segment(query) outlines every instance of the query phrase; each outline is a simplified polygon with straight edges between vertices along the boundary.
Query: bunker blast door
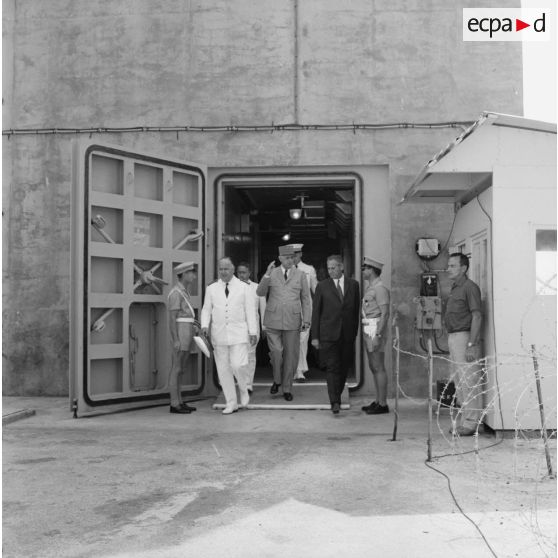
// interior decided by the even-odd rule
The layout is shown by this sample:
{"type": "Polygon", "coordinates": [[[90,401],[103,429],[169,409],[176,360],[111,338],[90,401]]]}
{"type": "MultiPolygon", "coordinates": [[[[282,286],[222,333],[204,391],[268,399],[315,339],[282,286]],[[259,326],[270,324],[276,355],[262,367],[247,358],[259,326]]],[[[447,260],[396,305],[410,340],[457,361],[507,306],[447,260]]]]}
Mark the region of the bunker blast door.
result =
{"type": "MultiPolygon", "coordinates": [[[[168,403],[168,377],[172,356],[167,313],[167,296],[175,281],[172,270],[179,262],[192,261],[197,264],[197,282],[190,288],[191,302],[198,318],[201,309],[204,279],[204,193],[207,173],[205,168],[199,165],[125,151],[120,147],[92,144],[75,146],[72,203],[72,298],[70,333],[70,395],[72,408],[80,415],[168,403]]],[[[192,352],[182,374],[182,393],[187,397],[203,393],[205,385],[205,364],[203,354],[192,352]]]]}

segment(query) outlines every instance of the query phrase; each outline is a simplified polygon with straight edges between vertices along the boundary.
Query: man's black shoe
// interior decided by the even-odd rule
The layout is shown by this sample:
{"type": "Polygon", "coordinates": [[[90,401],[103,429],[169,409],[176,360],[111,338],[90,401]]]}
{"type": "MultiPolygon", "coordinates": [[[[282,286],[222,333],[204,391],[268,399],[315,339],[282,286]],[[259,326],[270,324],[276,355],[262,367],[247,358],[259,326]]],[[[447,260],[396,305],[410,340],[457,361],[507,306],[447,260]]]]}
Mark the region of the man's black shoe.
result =
{"type": "Polygon", "coordinates": [[[197,408],[192,406],[190,406],[186,403],[181,403],[180,407],[183,409],[190,410],[190,412],[196,411],[197,408]]]}
{"type": "Polygon", "coordinates": [[[277,394],[280,384],[278,384],[274,382],[271,387],[270,389],[270,393],[273,394],[277,394]]]}
{"type": "Polygon", "coordinates": [[[372,415],[389,413],[389,409],[387,403],[385,406],[378,403],[375,407],[371,408],[366,411],[366,414],[372,415]]]}
{"type": "Polygon", "coordinates": [[[366,406],[362,406],[362,410],[366,412],[367,411],[370,409],[371,409],[378,405],[379,404],[375,401],[370,404],[366,406]]]}
{"type": "Polygon", "coordinates": [[[335,414],[339,414],[340,410],[340,404],[338,403],[333,403],[331,406],[332,413],[335,414]]]}
{"type": "Polygon", "coordinates": [[[287,392],[283,394],[284,399],[287,401],[292,401],[293,399],[293,395],[291,393],[287,392]]]}
{"type": "Polygon", "coordinates": [[[170,413],[183,414],[190,414],[192,411],[189,409],[185,409],[179,406],[180,407],[176,407],[170,406],[170,413]]]}

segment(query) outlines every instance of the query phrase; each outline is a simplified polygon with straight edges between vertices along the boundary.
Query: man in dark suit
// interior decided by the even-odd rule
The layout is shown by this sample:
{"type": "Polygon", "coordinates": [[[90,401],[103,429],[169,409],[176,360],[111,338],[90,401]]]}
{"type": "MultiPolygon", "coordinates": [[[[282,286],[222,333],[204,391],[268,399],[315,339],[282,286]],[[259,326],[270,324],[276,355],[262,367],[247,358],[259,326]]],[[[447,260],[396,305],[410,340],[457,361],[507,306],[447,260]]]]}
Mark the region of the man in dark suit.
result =
{"type": "Polygon", "coordinates": [[[311,332],[312,345],[320,351],[320,357],[326,368],[328,392],[332,412],[337,415],[340,409],[341,397],[349,370],[354,365],[355,342],[360,320],[360,295],[358,281],[344,276],[344,264],[340,255],[332,255],[327,258],[327,268],[330,278],[319,282],[316,289],[313,305],[311,332]]]}
{"type": "Polygon", "coordinates": [[[300,331],[307,329],[310,325],[311,313],[311,298],[308,283],[305,274],[294,266],[294,250],[292,245],[279,246],[279,258],[281,265],[275,268],[275,262],[270,263],[256,290],[257,295],[267,297],[267,301],[263,324],[266,330],[272,365],[274,382],[270,390],[270,394],[276,394],[281,386],[284,399],[289,402],[293,400],[292,389],[293,377],[296,371],[299,359],[300,337],[300,331]]]}

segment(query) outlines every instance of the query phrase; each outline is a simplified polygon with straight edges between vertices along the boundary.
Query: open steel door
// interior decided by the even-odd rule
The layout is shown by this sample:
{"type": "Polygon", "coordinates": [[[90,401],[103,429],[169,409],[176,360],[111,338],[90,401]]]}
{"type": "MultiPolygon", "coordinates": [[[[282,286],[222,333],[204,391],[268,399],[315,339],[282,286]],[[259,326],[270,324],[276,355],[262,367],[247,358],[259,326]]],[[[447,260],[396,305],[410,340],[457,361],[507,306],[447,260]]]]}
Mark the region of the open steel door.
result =
{"type": "MultiPolygon", "coordinates": [[[[82,414],[151,405],[169,401],[167,381],[171,358],[166,305],[168,293],[174,281],[172,269],[179,262],[194,261],[198,266],[198,281],[191,294],[196,314],[201,310],[204,279],[204,198],[207,170],[200,165],[131,152],[107,144],[76,145],[74,156],[74,170],[72,211],[72,300],[70,332],[70,394],[72,407],[82,414]]],[[[183,395],[198,395],[204,390],[205,375],[203,354],[193,353],[182,375],[183,395]]]]}

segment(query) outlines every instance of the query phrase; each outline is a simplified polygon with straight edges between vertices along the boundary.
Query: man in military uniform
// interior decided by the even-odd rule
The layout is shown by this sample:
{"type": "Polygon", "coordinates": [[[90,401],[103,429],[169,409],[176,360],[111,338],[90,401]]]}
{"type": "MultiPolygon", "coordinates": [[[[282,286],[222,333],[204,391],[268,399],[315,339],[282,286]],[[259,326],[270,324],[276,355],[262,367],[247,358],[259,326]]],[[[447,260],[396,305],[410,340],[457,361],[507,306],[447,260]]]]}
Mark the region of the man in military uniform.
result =
{"type": "Polygon", "coordinates": [[[383,263],[369,257],[364,257],[362,269],[363,278],[367,283],[364,289],[362,308],[362,331],[370,368],[373,376],[376,393],[376,400],[369,405],[363,406],[362,410],[371,415],[388,413],[389,409],[386,401],[387,395],[387,376],[385,366],[385,346],[388,329],[390,298],[389,290],[383,284],[380,279],[383,263]]]}
{"type": "Polygon", "coordinates": [[[303,272],[294,267],[294,251],[291,245],[279,246],[279,258],[281,265],[275,268],[275,262],[270,263],[256,291],[258,296],[268,296],[264,320],[272,364],[274,381],[270,390],[270,394],[276,394],[281,386],[284,399],[289,402],[293,399],[292,390],[293,377],[296,370],[299,357],[300,341],[300,331],[308,329],[311,321],[310,292],[306,278],[303,272]]]}
{"type": "MultiPolygon", "coordinates": [[[[307,264],[302,261],[302,249],[305,244],[292,244],[294,252],[294,263],[295,267],[304,273],[306,277],[311,296],[310,305],[310,309],[312,312],[312,297],[314,296],[317,285],[317,276],[315,268],[311,265],[307,264]]],[[[296,372],[294,378],[295,382],[305,382],[305,373],[308,372],[307,355],[308,349],[309,329],[305,329],[300,331],[300,341],[299,358],[296,372]]]]}
{"type": "Polygon", "coordinates": [[[170,413],[189,414],[197,409],[184,403],[182,398],[179,378],[187,363],[190,352],[190,348],[194,334],[195,315],[188,289],[196,280],[195,262],[185,262],[176,266],[174,270],[177,276],[177,281],[168,295],[168,307],[169,327],[172,346],[172,355],[171,368],[168,380],[170,399],[170,413]]]}

